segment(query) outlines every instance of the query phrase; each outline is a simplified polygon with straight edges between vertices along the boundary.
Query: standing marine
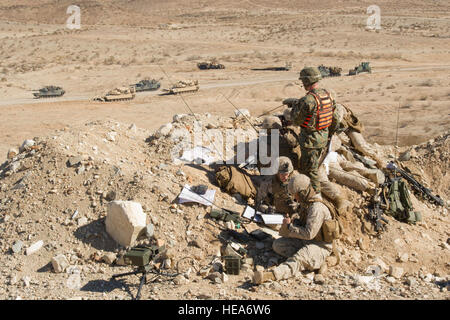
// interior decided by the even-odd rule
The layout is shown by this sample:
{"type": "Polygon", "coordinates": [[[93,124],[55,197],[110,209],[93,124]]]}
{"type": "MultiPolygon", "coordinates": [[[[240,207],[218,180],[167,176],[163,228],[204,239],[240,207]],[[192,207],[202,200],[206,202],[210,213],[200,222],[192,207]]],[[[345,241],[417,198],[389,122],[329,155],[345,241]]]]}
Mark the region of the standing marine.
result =
{"type": "Polygon", "coordinates": [[[299,138],[299,142],[301,153],[299,171],[308,176],[311,180],[311,184],[317,194],[321,192],[318,172],[319,166],[319,160],[323,152],[327,152],[326,148],[328,143],[328,140],[338,127],[338,121],[337,117],[334,113],[336,103],[327,90],[319,87],[319,82],[322,78],[319,70],[315,67],[306,67],[300,71],[300,78],[306,91],[306,95],[300,99],[290,98],[282,102],[291,108],[290,117],[293,124],[301,127],[299,138]]]}

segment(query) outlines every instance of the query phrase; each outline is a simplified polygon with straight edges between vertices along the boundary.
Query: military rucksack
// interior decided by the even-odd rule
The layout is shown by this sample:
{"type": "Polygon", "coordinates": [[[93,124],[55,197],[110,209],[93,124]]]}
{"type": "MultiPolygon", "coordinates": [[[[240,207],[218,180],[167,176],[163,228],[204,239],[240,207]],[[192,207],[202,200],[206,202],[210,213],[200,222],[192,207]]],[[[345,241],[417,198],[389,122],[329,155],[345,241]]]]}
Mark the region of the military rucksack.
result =
{"type": "Polygon", "coordinates": [[[389,202],[389,206],[387,212],[391,216],[400,221],[405,222],[412,224],[422,220],[420,212],[414,212],[412,203],[410,197],[410,193],[408,189],[405,181],[401,178],[393,178],[390,183],[386,185],[385,194],[386,201],[389,202]]]}
{"type": "Polygon", "coordinates": [[[233,166],[220,166],[216,171],[215,175],[219,186],[231,195],[238,193],[245,199],[251,198],[255,198],[256,194],[256,189],[249,175],[241,169],[233,166]]]}

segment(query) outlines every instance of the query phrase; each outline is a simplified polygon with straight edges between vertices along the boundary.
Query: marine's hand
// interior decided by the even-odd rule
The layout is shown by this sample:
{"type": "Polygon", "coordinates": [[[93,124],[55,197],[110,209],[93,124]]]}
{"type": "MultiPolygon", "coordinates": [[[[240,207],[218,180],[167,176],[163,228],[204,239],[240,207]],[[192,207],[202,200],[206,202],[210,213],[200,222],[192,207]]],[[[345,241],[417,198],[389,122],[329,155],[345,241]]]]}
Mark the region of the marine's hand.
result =
{"type": "Polygon", "coordinates": [[[295,98],[289,98],[284,100],[283,99],[283,104],[288,106],[290,108],[299,100],[295,98]]]}

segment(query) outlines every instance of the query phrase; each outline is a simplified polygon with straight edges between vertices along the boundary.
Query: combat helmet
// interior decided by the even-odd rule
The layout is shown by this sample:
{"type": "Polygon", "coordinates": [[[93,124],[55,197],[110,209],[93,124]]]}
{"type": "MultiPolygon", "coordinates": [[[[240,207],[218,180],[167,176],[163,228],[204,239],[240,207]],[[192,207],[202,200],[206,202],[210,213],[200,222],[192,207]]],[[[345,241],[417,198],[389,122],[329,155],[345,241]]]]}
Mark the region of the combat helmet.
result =
{"type": "Polygon", "coordinates": [[[307,175],[299,174],[289,181],[288,189],[289,193],[293,195],[305,190],[309,187],[310,183],[310,179],[307,175]]]}
{"type": "Polygon", "coordinates": [[[301,70],[299,80],[303,81],[304,86],[309,86],[317,82],[322,79],[321,73],[320,72],[318,68],[314,67],[306,67],[301,70]]]}
{"type": "Polygon", "coordinates": [[[269,116],[265,117],[261,126],[264,129],[268,129],[266,130],[273,129],[281,129],[282,127],[282,123],[279,117],[273,116],[269,116]]]}
{"type": "Polygon", "coordinates": [[[278,158],[278,173],[291,173],[293,170],[293,166],[291,160],[287,157],[283,156],[278,158]]]}

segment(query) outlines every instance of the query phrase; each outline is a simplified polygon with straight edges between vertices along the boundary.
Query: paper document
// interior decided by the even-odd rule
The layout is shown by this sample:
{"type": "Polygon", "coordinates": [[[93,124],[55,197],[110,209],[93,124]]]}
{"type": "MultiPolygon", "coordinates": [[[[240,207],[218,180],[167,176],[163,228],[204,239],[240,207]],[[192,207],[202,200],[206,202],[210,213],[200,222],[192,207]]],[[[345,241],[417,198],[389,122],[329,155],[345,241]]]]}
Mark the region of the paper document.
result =
{"type": "Polygon", "coordinates": [[[266,225],[279,225],[283,224],[283,219],[284,219],[283,215],[279,214],[262,214],[261,216],[263,220],[266,225]]]}
{"type": "Polygon", "coordinates": [[[208,189],[205,194],[201,195],[199,195],[189,189],[192,188],[188,185],[185,185],[183,189],[178,197],[179,199],[179,203],[195,202],[198,203],[202,204],[206,206],[212,206],[212,205],[214,201],[215,193],[217,191],[208,189]]]}
{"type": "Polygon", "coordinates": [[[261,213],[257,211],[255,216],[255,209],[249,206],[246,206],[246,207],[243,214],[241,215],[245,218],[252,219],[252,217],[254,221],[258,223],[261,222],[262,222],[261,213]]]}
{"type": "Polygon", "coordinates": [[[262,222],[265,224],[282,224],[283,222],[283,215],[279,214],[264,214],[260,212],[255,212],[255,209],[249,206],[247,206],[244,211],[245,212],[241,215],[245,218],[252,219],[257,223],[262,222]]]}

